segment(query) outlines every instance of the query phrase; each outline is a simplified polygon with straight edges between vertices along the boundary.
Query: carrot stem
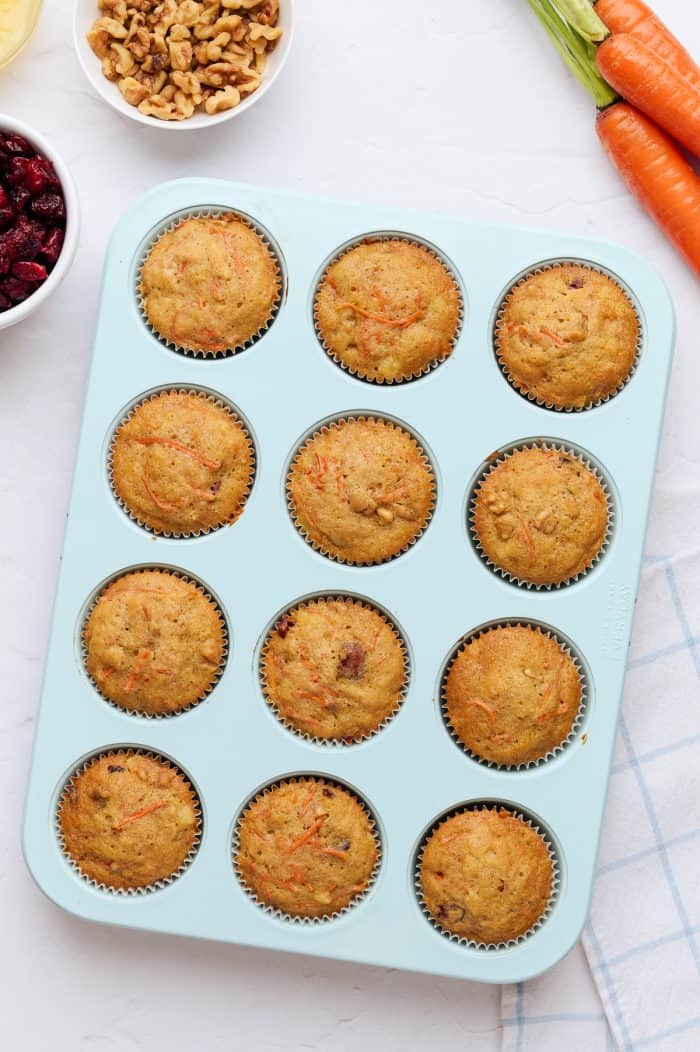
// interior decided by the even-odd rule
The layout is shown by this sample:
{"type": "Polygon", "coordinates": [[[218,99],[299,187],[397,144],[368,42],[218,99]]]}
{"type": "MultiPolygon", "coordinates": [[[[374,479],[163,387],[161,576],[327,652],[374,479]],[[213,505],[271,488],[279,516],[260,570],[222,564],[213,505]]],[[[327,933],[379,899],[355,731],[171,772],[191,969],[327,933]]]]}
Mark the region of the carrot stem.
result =
{"type": "Polygon", "coordinates": [[[598,108],[604,108],[617,100],[618,96],[598,72],[595,63],[595,47],[580,36],[562,16],[550,0],[526,0],[550,37],[566,65],[583,86],[593,97],[598,108]]]}
{"type": "Polygon", "coordinates": [[[596,12],[591,0],[554,0],[556,8],[560,14],[578,34],[590,43],[601,43],[609,34],[609,30],[596,12]]]}

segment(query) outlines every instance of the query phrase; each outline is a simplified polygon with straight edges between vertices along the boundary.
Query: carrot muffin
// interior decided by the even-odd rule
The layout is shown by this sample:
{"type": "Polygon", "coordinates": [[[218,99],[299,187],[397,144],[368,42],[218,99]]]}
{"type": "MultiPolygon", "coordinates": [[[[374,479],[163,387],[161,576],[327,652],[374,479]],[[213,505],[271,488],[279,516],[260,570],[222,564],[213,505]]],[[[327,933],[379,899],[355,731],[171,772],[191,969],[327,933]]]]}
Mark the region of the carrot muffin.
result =
{"type": "Polygon", "coordinates": [[[605,274],[581,264],[560,264],[528,275],[508,295],[496,326],[496,353],[509,379],[520,392],[547,405],[562,409],[580,409],[594,404],[614,393],[629,375],[636,359],[639,323],[633,304],[618,284],[605,274]]]}
{"type": "Polygon", "coordinates": [[[234,862],[243,883],[262,905],[273,907],[293,917],[328,917],[344,909],[369,886],[379,855],[378,843],[368,814],[358,800],[348,791],[318,778],[309,777],[286,781],[260,794],[246,809],[239,823],[234,862]]]}
{"type": "Polygon", "coordinates": [[[459,324],[461,297],[454,278],[432,252],[418,243],[393,239],[361,243],[345,252],[331,264],[323,276],[315,298],[315,319],[323,344],[332,357],[362,378],[388,382],[410,379],[448,356],[452,351],[459,324]]]}
{"type": "Polygon", "coordinates": [[[484,808],[464,811],[445,820],[430,835],[422,854],[419,877],[424,904],[433,920],[443,929],[464,939],[483,944],[499,944],[519,937],[531,929],[546,910],[553,887],[552,863],[545,841],[531,826],[507,810],[484,808]]]}
{"type": "Polygon", "coordinates": [[[153,396],[138,406],[116,432],[111,449],[111,469],[113,485],[117,495],[134,518],[155,532],[185,536],[234,522],[241,514],[250,489],[254,467],[253,447],[246,429],[230,410],[201,394],[184,391],[167,391],[153,396]]]}
{"type": "Polygon", "coordinates": [[[405,550],[418,536],[427,523],[434,504],[435,488],[433,473],[422,450],[408,432],[390,422],[376,418],[350,418],[326,426],[307,441],[294,460],[288,478],[288,492],[293,518],[309,542],[324,553],[345,562],[364,565],[385,561],[405,550]]]}
{"type": "Polygon", "coordinates": [[[395,711],[401,700],[406,678],[403,646],[394,629],[378,611],[361,602],[347,598],[323,598],[301,604],[287,612],[271,630],[263,650],[262,679],[265,696],[286,724],[300,732],[319,738],[352,741],[367,736],[395,711]]]}
{"type": "Polygon", "coordinates": [[[204,697],[215,683],[223,660],[225,640],[223,622],[215,604],[193,582],[184,580],[167,571],[149,570],[125,574],[113,582],[101,593],[88,618],[83,631],[87,671],[102,695],[119,706],[133,712],[151,715],[164,715],[182,711],[204,697]]]}
{"type": "Polygon", "coordinates": [[[140,290],[144,311],[149,323],[158,335],[180,348],[209,355],[242,347],[270,321],[280,297],[280,275],[274,255],[260,236],[244,219],[233,213],[188,218],[161,236],[150,251],[141,269],[140,290]]]}
{"type": "Polygon", "coordinates": [[[575,456],[562,451],[540,447],[517,449],[493,468],[476,490],[473,520],[474,531],[484,553],[495,566],[521,581],[542,585],[562,584],[592,565],[604,542],[608,524],[608,506],[604,490],[594,473],[575,456]]]}
{"type": "Polygon", "coordinates": [[[65,852],[85,876],[112,889],[138,889],[172,877],[182,867],[195,844],[199,830],[198,805],[191,786],[183,775],[164,760],[123,750],[98,757],[71,779],[62,796],[59,809],[59,824],[65,852]]]}
{"type": "Polygon", "coordinates": [[[495,627],[472,639],[460,650],[449,669],[444,686],[445,711],[451,728],[460,742],[477,756],[501,765],[518,765],[539,759],[562,743],[569,733],[579,710],[582,692],[581,679],[573,659],[556,640],[534,627],[513,625],[495,627]]]}

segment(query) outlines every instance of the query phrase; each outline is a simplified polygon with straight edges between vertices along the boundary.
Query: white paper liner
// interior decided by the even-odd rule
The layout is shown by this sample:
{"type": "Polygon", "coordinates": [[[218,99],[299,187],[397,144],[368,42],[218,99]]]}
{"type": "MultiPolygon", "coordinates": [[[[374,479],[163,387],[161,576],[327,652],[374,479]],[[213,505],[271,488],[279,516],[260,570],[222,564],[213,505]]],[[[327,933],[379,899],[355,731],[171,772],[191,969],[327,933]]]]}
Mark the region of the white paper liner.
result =
{"type": "Polygon", "coordinates": [[[107,476],[110,489],[117,503],[127,516],[142,529],[155,536],[173,539],[189,539],[202,537],[236,522],[244,512],[254,484],[257,470],[257,450],[248,423],[236,407],[223,396],[192,384],[175,384],[148,392],[131,405],[127,412],[122,415],[115,426],[110,437],[107,458],[107,476]],[[251,455],[250,475],[247,488],[242,498],[240,508],[235,517],[200,529],[183,532],[177,532],[158,530],[143,521],[131,511],[118,493],[113,475],[112,460],[114,444],[121,429],[132,417],[137,410],[148,402],[169,393],[192,394],[207,400],[217,407],[225,410],[240,426],[245,434],[251,455]]]}
{"type": "Polygon", "coordinates": [[[338,592],[317,594],[287,607],[276,617],[274,623],[267,632],[261,649],[258,670],[261,690],[266,703],[280,724],[289,732],[309,743],[325,747],[350,748],[369,740],[379,734],[392,722],[399,712],[405,700],[409,687],[411,671],[410,660],[406,643],[403,634],[391,617],[369,599],[359,598],[338,592]],[[265,663],[266,653],[272,636],[279,622],[286,616],[293,616],[295,612],[310,605],[316,605],[324,600],[332,600],[350,603],[373,611],[390,627],[401,648],[404,668],[404,682],[402,690],[392,711],[372,730],[352,739],[333,737],[329,738],[317,736],[303,731],[285,718],[267,692],[265,682],[265,663]]]}
{"type": "Polygon", "coordinates": [[[545,828],[536,819],[512,804],[493,800],[481,803],[477,802],[466,805],[458,806],[443,814],[430,826],[423,836],[414,857],[414,891],[422,914],[433,929],[441,936],[456,944],[470,949],[488,953],[512,948],[519,945],[534,935],[548,920],[559,896],[560,886],[560,862],[553,840],[545,828]],[[484,943],[461,936],[443,927],[426,906],[423,895],[420,878],[423,853],[431,836],[445,821],[459,814],[475,811],[507,811],[516,818],[521,820],[539,835],[546,847],[552,866],[552,885],[549,899],[541,915],[527,931],[514,938],[496,943],[484,943]]]}
{"type": "Polygon", "coordinates": [[[176,880],[188,869],[198,852],[202,838],[203,816],[200,798],[191,780],[175,762],[151,750],[137,747],[112,747],[93,754],[73,770],[60,791],[54,817],[55,831],[61,854],[72,870],[81,881],[102,892],[126,898],[132,898],[147,895],[171,885],[176,880]],[[179,774],[191,792],[195,807],[198,825],[192,846],[181,865],[173,874],[154,883],[136,888],[120,888],[109,886],[90,877],[82,871],[77,863],[68,852],[63,836],[60,823],[61,806],[64,798],[76,778],[89,768],[94,762],[107,757],[116,757],[125,753],[129,755],[139,755],[158,761],[179,774]]]}
{"type": "Polygon", "coordinates": [[[432,462],[422,443],[407,425],[399,423],[380,413],[356,413],[350,412],[341,414],[315,429],[300,442],[291,459],[286,472],[285,487],[288,510],[293,523],[299,534],[311,548],[330,560],[339,564],[361,568],[386,564],[402,556],[418,542],[429,526],[434,514],[437,500],[437,484],[436,473],[432,462]],[[432,503],[423,525],[413,538],[398,551],[386,557],[364,562],[359,562],[344,558],[327,550],[310,536],[296,516],[294,508],[294,500],[290,488],[290,478],[295,465],[302,452],[311,441],[321,434],[327,433],[341,426],[348,421],[379,421],[403,432],[411,438],[421,456],[421,460],[430,473],[432,485],[432,503]]]}
{"type": "Polygon", "coordinates": [[[639,310],[630,292],[616,276],[602,267],[591,262],[571,259],[551,261],[534,266],[519,276],[503,296],[497,310],[492,333],[494,353],[500,369],[509,385],[524,399],[550,411],[570,414],[585,412],[599,407],[618,395],[630,382],[639,364],[643,343],[643,329],[639,310]],[[611,280],[625,296],[633,309],[637,319],[637,336],[635,357],[627,374],[614,390],[596,400],[591,400],[583,406],[564,406],[549,402],[524,389],[510,373],[507,365],[500,355],[499,346],[499,332],[504,313],[511,295],[533,276],[568,265],[575,265],[603,275],[611,280]]]}
{"type": "Polygon", "coordinates": [[[324,925],[349,913],[368,897],[375,885],[380,871],[383,859],[383,843],[376,818],[365,800],[346,784],[329,776],[321,776],[314,774],[298,774],[293,776],[280,778],[268,784],[254,794],[241,809],[234,824],[232,839],[232,857],[234,873],[241,889],[267,916],[299,926],[313,926],[324,925]],[[355,895],[345,907],[332,913],[320,916],[302,916],[290,914],[261,900],[248,885],[237,864],[239,849],[239,825],[251,805],[281,786],[292,782],[305,781],[310,779],[314,780],[322,785],[346,792],[354,798],[366,815],[377,846],[377,857],[366,887],[355,895]]]}
{"type": "Polygon", "coordinates": [[[177,353],[194,359],[211,361],[232,357],[250,348],[261,339],[274,323],[284,302],[286,290],[286,274],[281,251],[270,233],[250,216],[234,208],[222,206],[185,208],[162,222],[148,237],[139,254],[136,270],[135,294],[140,316],[147,329],[160,344],[177,353]],[[141,276],[144,264],[151,251],[163,236],[170,233],[187,220],[195,218],[218,218],[232,213],[258,235],[269,252],[275,267],[278,283],[277,297],[266,322],[250,337],[240,345],[214,352],[183,347],[157,331],[149,321],[141,289],[141,276]]]}
{"type": "Polygon", "coordinates": [[[452,356],[461,336],[464,322],[465,304],[462,286],[455,267],[436,246],[422,239],[404,234],[387,232],[363,235],[344,245],[328,260],[316,282],[313,295],[313,323],[316,336],[322,349],[335,364],[351,376],[366,383],[382,386],[394,386],[412,382],[431,373],[452,356]],[[381,242],[396,241],[425,248],[443,268],[452,280],[459,300],[458,316],[454,334],[450,341],[449,348],[441,356],[430,361],[420,370],[393,378],[372,377],[352,367],[340,359],[336,354],[324,341],[318,321],[316,307],[318,293],[330,268],[347,253],[364,244],[381,242]]]}
{"type": "Polygon", "coordinates": [[[509,771],[521,771],[543,766],[565,751],[578,737],[587,713],[589,701],[589,687],[588,678],[582,661],[569,642],[553,628],[527,619],[514,618],[497,620],[479,628],[463,637],[451,651],[440,678],[440,712],[445,727],[451,738],[460,750],[472,760],[482,766],[496,770],[509,771]],[[468,644],[494,630],[503,627],[523,627],[533,629],[555,642],[571,660],[579,677],[581,695],[577,712],[568,734],[561,742],[536,759],[517,764],[504,764],[485,758],[471,749],[461,740],[450,721],[446,695],[447,678],[455,661],[468,644]]]}
{"type": "Polygon", "coordinates": [[[467,515],[469,536],[474,549],[488,568],[496,575],[519,587],[539,591],[553,591],[569,586],[582,579],[594,569],[609,549],[615,527],[616,509],[610,485],[602,471],[583,450],[569,443],[535,439],[515,443],[504,448],[487,466],[478,476],[472,486],[468,499],[467,515]],[[474,516],[478,494],[482,484],[495,468],[501,465],[511,456],[521,450],[537,448],[569,456],[577,460],[592,473],[601,486],[606,499],[607,509],[607,522],[605,535],[598,551],[589,564],[578,573],[564,580],[550,584],[543,584],[520,578],[494,563],[482,547],[475,528],[474,516]]]}
{"type": "Polygon", "coordinates": [[[121,713],[150,720],[159,720],[170,719],[181,715],[196,707],[209,697],[219,682],[225,670],[229,654],[230,639],[227,620],[220,604],[203,582],[186,572],[154,564],[144,564],[120,571],[108,579],[92,597],[82,617],[80,629],[80,654],[83,670],[87,678],[102,700],[121,713]],[[210,602],[217,612],[222,633],[222,657],[215,676],[207,689],[196,699],[173,711],[158,713],[151,713],[125,707],[104,694],[100,686],[90,674],[87,665],[87,646],[85,640],[85,631],[89,620],[98,603],[109,587],[122,578],[145,572],[157,572],[167,574],[192,585],[210,602]]]}

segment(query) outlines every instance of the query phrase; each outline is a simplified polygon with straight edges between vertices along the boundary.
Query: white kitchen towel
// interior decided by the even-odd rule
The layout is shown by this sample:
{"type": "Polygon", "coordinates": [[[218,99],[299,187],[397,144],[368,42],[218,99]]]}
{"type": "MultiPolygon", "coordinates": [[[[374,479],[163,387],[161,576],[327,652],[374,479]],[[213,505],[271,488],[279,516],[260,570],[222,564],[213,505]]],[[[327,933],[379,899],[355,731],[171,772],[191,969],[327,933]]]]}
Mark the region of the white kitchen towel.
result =
{"type": "Polygon", "coordinates": [[[591,912],[580,946],[546,975],[527,983],[502,988],[503,1052],[594,1052],[650,1050],[664,1052],[696,1052],[700,1047],[700,551],[679,556],[647,555],[642,575],[591,912]]]}

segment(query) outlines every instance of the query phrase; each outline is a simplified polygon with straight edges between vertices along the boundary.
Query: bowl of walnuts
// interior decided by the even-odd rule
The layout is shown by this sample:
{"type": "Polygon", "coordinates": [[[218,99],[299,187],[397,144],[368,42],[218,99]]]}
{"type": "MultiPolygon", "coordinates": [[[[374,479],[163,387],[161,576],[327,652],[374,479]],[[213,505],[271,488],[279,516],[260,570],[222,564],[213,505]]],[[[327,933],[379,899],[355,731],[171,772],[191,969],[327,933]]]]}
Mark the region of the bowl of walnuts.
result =
{"type": "Polygon", "coordinates": [[[74,24],[75,47],[84,72],[99,95],[120,113],[143,124],[175,130],[206,128],[244,112],[266,93],[281,71],[291,46],[294,24],[294,0],[103,0],[76,0],[74,24]]]}

